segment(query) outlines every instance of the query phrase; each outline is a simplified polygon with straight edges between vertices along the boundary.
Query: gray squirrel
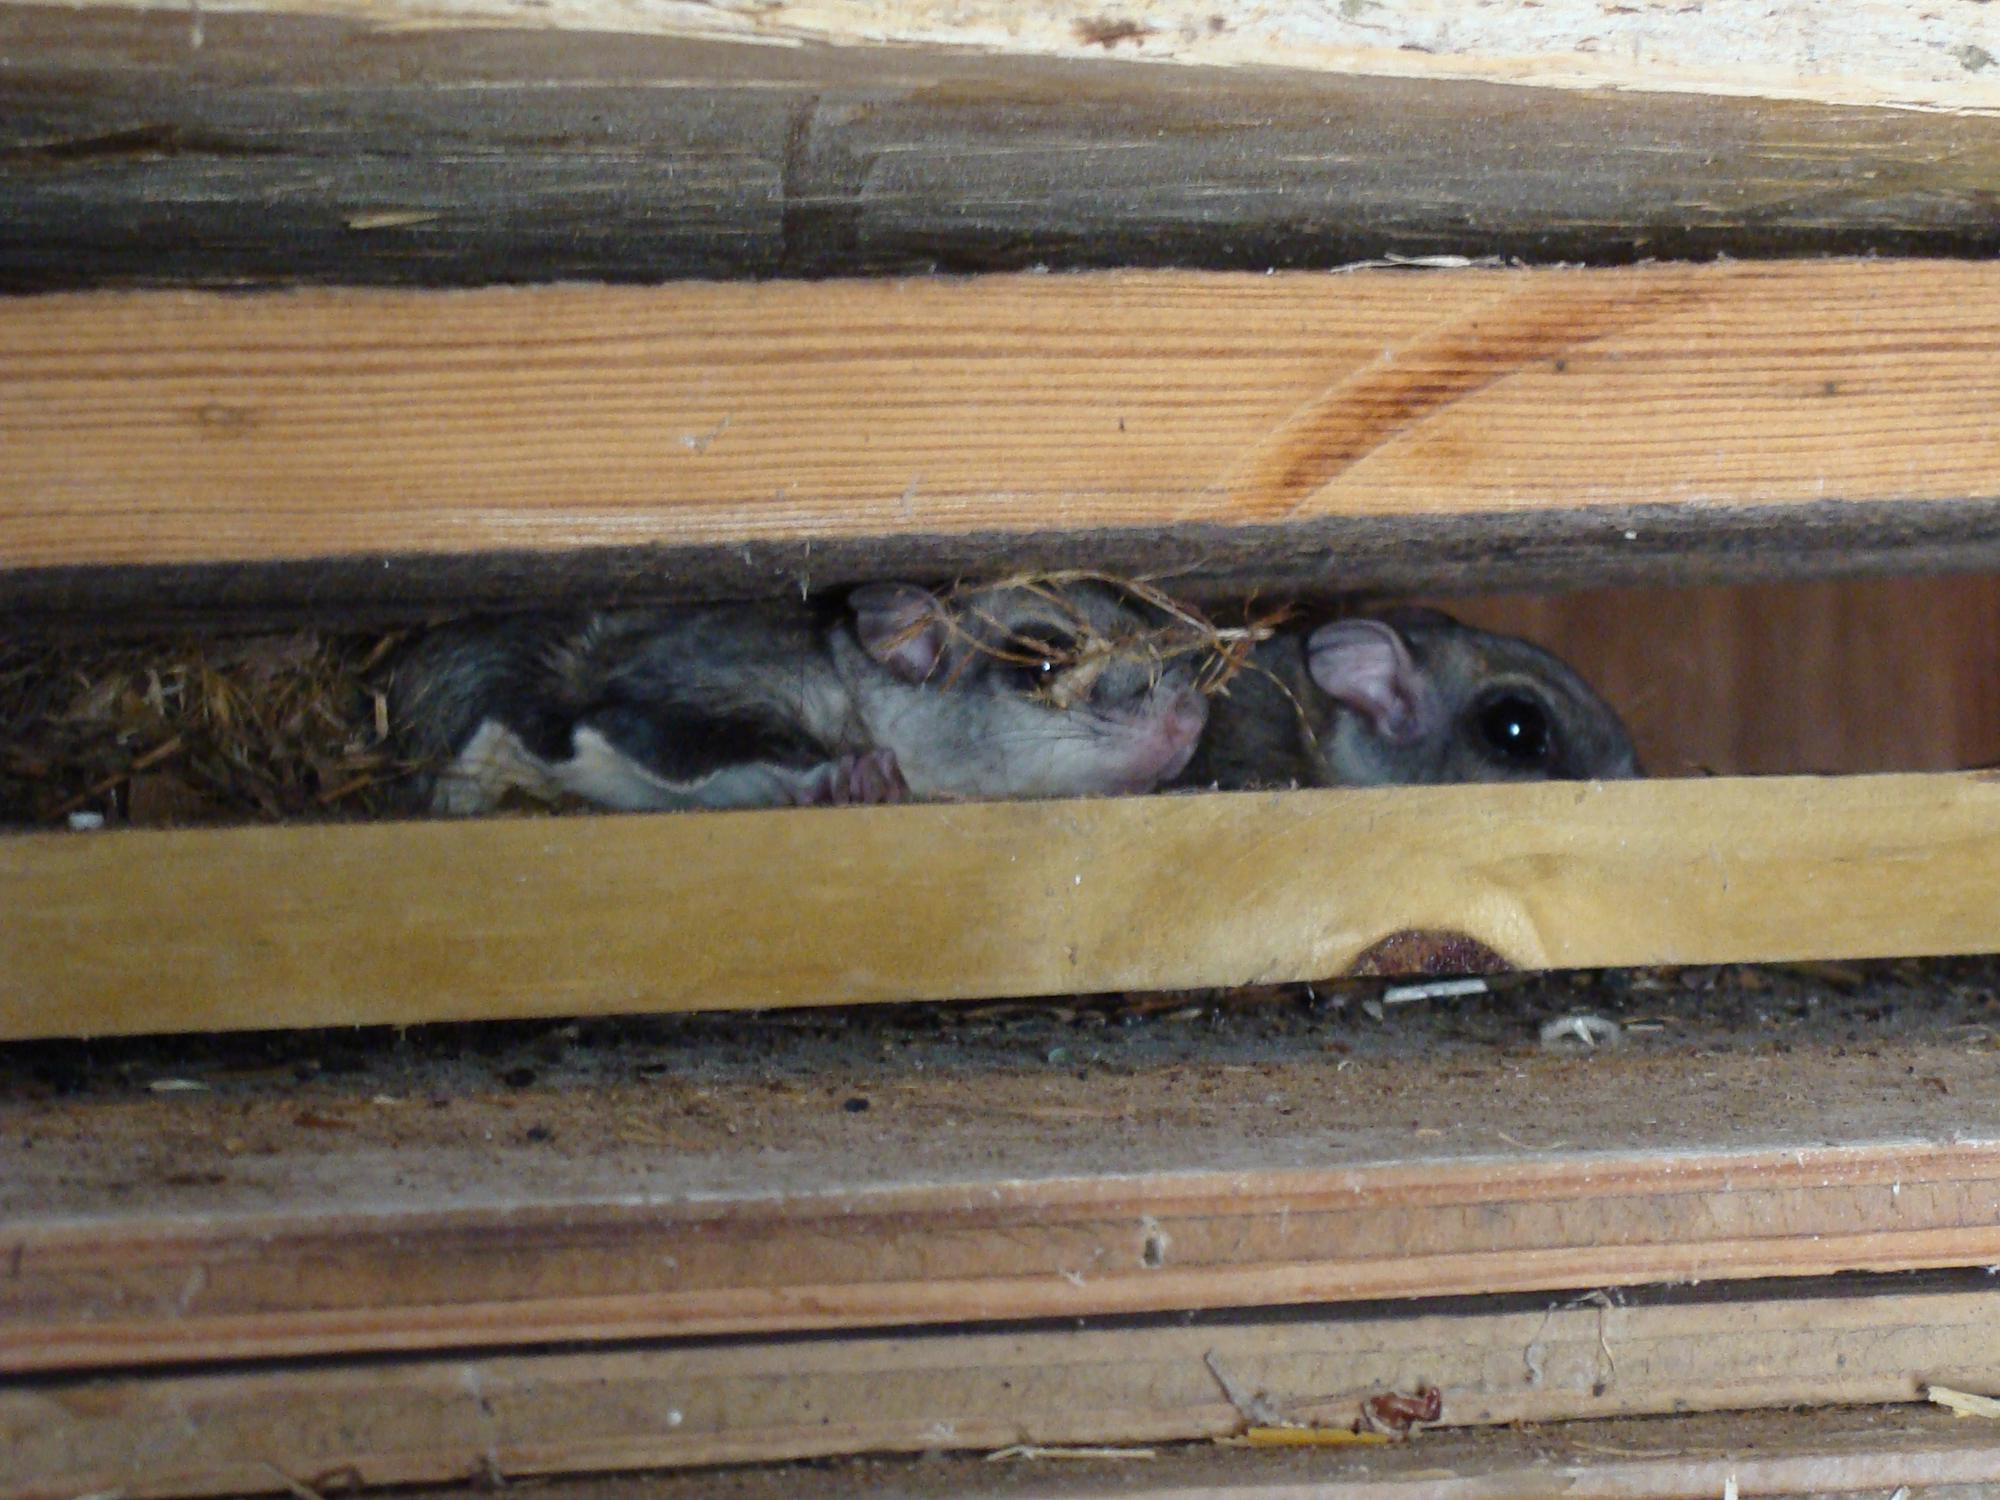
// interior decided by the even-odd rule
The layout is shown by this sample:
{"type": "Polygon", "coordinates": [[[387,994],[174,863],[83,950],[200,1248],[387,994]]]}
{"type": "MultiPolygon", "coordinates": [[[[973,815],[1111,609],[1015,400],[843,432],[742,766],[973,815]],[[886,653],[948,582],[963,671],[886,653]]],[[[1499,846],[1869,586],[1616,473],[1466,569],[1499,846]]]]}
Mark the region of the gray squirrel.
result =
{"type": "Polygon", "coordinates": [[[1562,660],[1527,641],[1470,627],[1437,610],[1407,608],[1335,621],[1310,630],[1283,629],[1256,644],[1249,662],[1211,702],[1210,721],[1201,746],[1175,783],[1184,787],[1244,788],[1632,778],[1642,774],[1630,737],[1616,714],[1562,660]]]}
{"type": "Polygon", "coordinates": [[[1189,660],[1161,652],[1144,604],[1088,581],[994,586],[942,595],[915,585],[885,582],[853,589],[842,606],[730,605],[462,624],[433,632],[413,646],[392,675],[391,710],[407,755],[427,768],[418,794],[432,811],[455,814],[489,811],[513,787],[544,797],[568,794],[614,809],[711,809],[953,798],[1029,798],[1144,792],[1179,773],[1193,754],[1207,711],[1189,660]]]}

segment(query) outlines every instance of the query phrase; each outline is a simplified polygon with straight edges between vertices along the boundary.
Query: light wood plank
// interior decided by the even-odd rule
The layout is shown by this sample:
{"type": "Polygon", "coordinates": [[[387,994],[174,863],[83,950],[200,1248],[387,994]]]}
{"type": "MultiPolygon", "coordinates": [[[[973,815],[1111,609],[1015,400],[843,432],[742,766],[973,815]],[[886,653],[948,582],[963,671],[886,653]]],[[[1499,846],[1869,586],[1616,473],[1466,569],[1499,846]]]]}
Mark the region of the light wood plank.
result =
{"type": "Polygon", "coordinates": [[[0,308],[0,578],[23,599],[85,572],[337,562],[362,594],[425,586],[400,560],[548,557],[551,572],[636,592],[821,583],[902,566],[932,570],[1121,545],[1162,564],[1309,576],[1319,582],[1510,580],[1502,540],[1534,543],[1517,567],[1630,574],[1703,553],[1724,568],[1882,565],[1883,559],[1990,562],[2000,484],[2000,267],[1909,261],[1287,278],[1136,274],[890,283],[511,289],[447,295],[344,290],[257,297],[114,293],[27,299],[0,308]]]}
{"type": "Polygon", "coordinates": [[[1267,1005],[1088,1032],[1060,1019],[914,1025],[888,1017],[599,1028],[572,1043],[527,1027],[506,1052],[445,1035],[352,1045],[339,1037],[92,1048],[89,1086],[52,1100],[33,1053],[14,1049],[0,1106],[0,1372],[132,1364],[1218,1308],[1253,1305],[2000,1263],[2000,1054],[1944,993],[1894,985],[1843,995],[1806,984],[1705,991],[1620,1047],[1584,1055],[1524,1047],[1550,1006],[1672,1005],[1671,996],[1563,981],[1517,986],[1479,1018],[1455,1002],[1391,1008],[1386,1021],[1267,1005]],[[135,1095],[132,1085],[165,1076],[202,1086],[135,1095]]]}
{"type": "Polygon", "coordinates": [[[1068,1177],[1036,1170],[1021,1150],[1020,1180],[778,1193],[746,1165],[735,1191],[647,1204],[518,1191],[502,1207],[364,1212],[342,1203],[338,1181],[287,1212],[112,1217],[78,1223],[47,1213],[0,1232],[0,1371],[12,1373],[205,1360],[1073,1316],[1981,1265],[2000,1262],[2000,1145],[1893,1143],[1853,1147],[1628,1154],[1567,1150],[1551,1156],[1389,1163],[1335,1170],[1262,1169],[1068,1177]]]}
{"type": "MultiPolygon", "coordinates": [[[[1576,1500],[1716,1500],[1734,1478],[1742,1495],[1820,1500],[1833,1493],[1868,1492],[1878,1500],[1907,1485],[1923,1500],[1988,1500],[2000,1476],[2000,1437],[1986,1424],[1955,1420],[1941,1411],[1899,1406],[1786,1413],[1741,1411],[1662,1418],[1606,1419],[1514,1429],[1428,1430],[1413,1444],[1355,1449],[1249,1450],[1202,1445],[1155,1449],[1151,1459],[1093,1461],[1072,1456],[994,1463],[981,1457],[928,1455],[921,1461],[868,1458],[672,1475],[554,1480],[538,1485],[539,1500],[789,1500],[804,1488],[824,1500],[1121,1500],[1521,1500],[1553,1494],[1576,1500]]],[[[483,1493],[476,1482],[442,1492],[439,1500],[460,1500],[483,1493]]]]}
{"type": "Polygon", "coordinates": [[[2000,1386],[2000,1299],[1983,1290],[1625,1306],[1563,1300],[1517,1309],[1113,1327],[654,1347],[618,1352],[374,1363],[12,1385],[0,1393],[0,1444],[11,1457],[0,1483],[4,1500],[57,1500],[86,1492],[155,1497],[267,1492],[348,1472],[363,1484],[434,1482],[473,1476],[599,1471],[856,1453],[998,1448],[1017,1443],[1113,1443],[1228,1436],[1244,1426],[1211,1366],[1293,1419],[1345,1425],[1371,1395],[1432,1385],[1442,1392],[1442,1422],[1460,1426],[1660,1412],[1911,1401],[1928,1380],[1973,1390],[2000,1386]]]}
{"type": "Polygon", "coordinates": [[[1414,931],[1466,936],[1517,968],[1982,952],[2000,948],[2000,783],[1968,775],[1426,788],[653,816],[15,836],[0,842],[0,1037],[24,1037],[753,1007],[1246,985],[1342,975],[1387,939],[1414,931]]]}

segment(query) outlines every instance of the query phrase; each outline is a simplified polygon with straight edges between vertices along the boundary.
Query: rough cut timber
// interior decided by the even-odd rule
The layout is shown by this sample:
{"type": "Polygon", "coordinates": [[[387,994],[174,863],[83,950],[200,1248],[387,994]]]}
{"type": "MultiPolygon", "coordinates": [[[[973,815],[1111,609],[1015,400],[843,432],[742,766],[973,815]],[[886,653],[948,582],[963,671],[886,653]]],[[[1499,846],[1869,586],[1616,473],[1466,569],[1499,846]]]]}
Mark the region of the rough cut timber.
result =
{"type": "MultiPolygon", "coordinates": [[[[1436,1383],[1447,1423],[1710,1406],[1911,1399],[1923,1382],[1995,1390],[1992,1263],[2000,1096],[1990,1030],[1868,1018],[1889,992],[1870,991],[1830,1024],[1661,1040],[1590,1057],[1460,1043],[1439,1063],[1363,1039],[1399,1026],[1322,1018],[1253,1048],[1168,1045],[1164,1062],[1073,1070],[1011,1055],[1029,1040],[1011,1029],[974,1063],[942,1034],[911,1052],[866,1027],[834,1066],[801,1035],[791,1065],[740,1033],[660,1032],[611,1072],[552,1063],[524,1084],[485,1052],[436,1097],[420,1051],[369,1045],[357,1066],[235,1068],[206,1045],[99,1051],[90,1085],[52,1100],[16,1086],[0,1097],[0,1299],[12,1337],[0,1416],[10,1480],[63,1499],[107,1489],[338,1488],[343,1462],[378,1480],[683,1463],[776,1454],[1226,1433],[1239,1424],[1204,1356],[1287,1413],[1346,1421],[1364,1395],[1436,1383]],[[720,1287],[755,1288],[733,1325],[674,1317],[720,1287]],[[1835,1268],[1929,1261],[1962,1274],[1812,1279],[1835,1268]],[[1601,1291],[1628,1274],[1700,1279],[1697,1291],[1601,1291]],[[1521,1291],[1523,1274],[1550,1278],[1531,1295],[1436,1301],[1449,1288],[1521,1291]],[[1078,1337],[1074,1318],[1143,1307],[1150,1295],[1171,1317],[1101,1319],[1078,1337]],[[146,1060],[208,1088],[145,1092],[146,1060]],[[1320,1305],[1252,1314],[1288,1297],[1320,1305]],[[1366,1301],[1397,1288],[1426,1302],[1366,1301]]],[[[1548,984],[1588,1004],[1596,985],[1548,984]]],[[[1803,992],[1763,992],[1781,1015],[1803,992]]]]}
{"type": "MultiPolygon", "coordinates": [[[[596,0],[257,0],[231,9],[267,17],[341,16],[376,27],[508,29],[757,42],[774,47],[950,49],[1006,59],[1119,57],[1218,67],[1290,68],[1316,74],[1519,81],[1563,90],[1612,89],[1805,99],[1972,112],[2000,107],[2000,90],[1974,49],[2000,40],[2000,29],[1979,12],[1942,8],[1914,14],[1891,0],[1810,1],[1783,8],[1739,0],[1645,12],[1595,5],[1586,0],[1545,0],[1531,9],[1496,5],[1469,12],[1444,0],[1422,0],[1396,7],[1328,7],[1297,0],[1221,12],[1206,0],[1147,0],[1138,16],[1120,18],[1119,7],[1063,0],[1022,7],[1007,0],[720,0],[694,7],[653,0],[622,4],[596,0]]],[[[150,10],[147,0],[96,0],[92,14],[150,10]]],[[[184,38],[192,52],[206,47],[212,18],[201,16],[184,38]]]]}
{"type": "Polygon", "coordinates": [[[0,846],[0,1038],[739,1008],[1246,985],[1415,969],[1546,968],[1991,952],[2000,946],[2000,782],[1970,775],[1442,787],[615,817],[10,836],[0,846]]]}
{"type": "Polygon", "coordinates": [[[1144,7],[947,0],[602,4],[600,0],[269,0],[233,6],[2,6],[0,26],[0,286],[324,280],[424,283],[1131,264],[1255,267],[1332,264],[1387,252],[1512,253],[1539,260],[1786,251],[1989,253],[2000,246],[1990,203],[2000,149],[2000,23],[1978,4],[1834,3],[1610,6],[1575,0],[1526,6],[1147,3],[1144,7]]]}
{"type": "MultiPolygon", "coordinates": [[[[807,1487],[820,1500],[1385,1500],[1516,1500],[1553,1494],[1577,1500],[1716,1500],[1734,1480],[1740,1494],[1778,1500],[1820,1500],[1857,1491],[1879,1500],[1908,1485],[1923,1500],[1981,1500],[2000,1479],[2000,1439],[1991,1424],[1956,1420],[1942,1411],[1900,1406],[1782,1413],[1748,1412],[1583,1422],[1518,1429],[1426,1430],[1417,1442],[1385,1447],[1279,1449],[1192,1445],[1095,1458],[1022,1451],[1007,1460],[942,1455],[713,1470],[684,1475],[612,1476],[543,1482],[536,1500],[790,1500],[807,1487]]],[[[485,1484],[477,1478],[439,1493],[438,1500],[484,1500],[485,1484]]]]}
{"type": "Polygon", "coordinates": [[[142,1499],[283,1491],[295,1483],[377,1485],[796,1458],[841,1453],[996,1449],[1015,1444],[1102,1444],[1232,1436],[1251,1423],[1222,1380],[1287,1420],[1350,1426],[1369,1398],[1436,1388],[1443,1424],[1465,1426],[1688,1411],[1916,1401],[1929,1381],[1975,1391],[2000,1385],[2000,1298],[1976,1286],[1758,1298],[1677,1296],[1481,1305],[1110,1324],[642,1346],[609,1351],[333,1362],[302,1369],[257,1367],[10,1384],[0,1392],[0,1500],[53,1500],[108,1492],[142,1499]]]}
{"type": "Polygon", "coordinates": [[[2000,563],[2000,265],[1895,262],[1277,277],[1152,273],[950,281],[274,294],[104,293],[15,299],[0,312],[0,602],[101,612],[113,603],[546,602],[571,594],[762,593],[873,577],[1071,563],[1327,586],[1472,586],[1924,566],[1979,567],[2000,563]]]}
{"type": "Polygon", "coordinates": [[[1585,1060],[1538,1061],[1537,1081],[1560,1091],[1530,1099],[1512,1061],[1457,1084],[1421,1075],[1391,1104],[1377,1068],[1333,1084],[1325,1055],[1262,1069],[1181,1069],[1066,1094],[1120,1100],[1098,1112],[1057,1090],[1023,1104],[974,1074],[886,1090],[873,1121],[840,1120],[839,1099],[789,1098],[797,1122],[771,1122],[764,1089],[709,1090],[699,1103],[741,1134],[696,1153],[657,1123],[679,1100],[651,1084],[526,1106],[563,1119],[561,1156],[522,1143],[520,1098],[454,1098],[448,1120],[363,1100],[149,1100],[63,1121],[11,1110],[0,1310],[0,1372],[9,1375],[207,1361],[1042,1319],[1953,1267],[2000,1261],[2000,1128],[1989,1105],[1993,1065],[1960,1049],[1899,1047],[1859,1064],[1821,1057],[1740,1059],[1688,1081],[1689,1060],[1631,1067],[1607,1082],[1585,1060]],[[1148,1099],[1148,1087],[1197,1089],[1218,1120],[1194,1127],[1148,1099]],[[1448,1122],[1455,1106],[1476,1123],[1414,1129],[1393,1108],[1448,1122]],[[1690,1096],[1685,1123],[1661,1122],[1671,1090],[1690,1096]],[[971,1164],[934,1140],[950,1124],[971,1164]]]}

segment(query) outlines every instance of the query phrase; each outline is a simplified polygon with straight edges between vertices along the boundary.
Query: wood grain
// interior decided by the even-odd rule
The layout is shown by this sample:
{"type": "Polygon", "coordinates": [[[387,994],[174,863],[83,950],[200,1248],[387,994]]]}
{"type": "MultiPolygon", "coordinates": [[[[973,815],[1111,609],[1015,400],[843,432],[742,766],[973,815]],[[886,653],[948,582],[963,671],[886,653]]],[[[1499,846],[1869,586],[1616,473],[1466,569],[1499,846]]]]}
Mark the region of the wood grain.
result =
{"type": "Polygon", "coordinates": [[[813,1017],[500,1028],[6,1048],[0,1069],[0,1371],[82,1369],[135,1364],[1176,1310],[1398,1296],[1446,1296],[1693,1278],[1707,1281],[2000,1263],[2000,1052],[1990,1044],[1980,965],[1926,964],[1853,994],[1793,975],[1744,974],[1711,990],[1635,991],[1619,977],[1520,984],[1487,999],[1389,1007],[1386,1020],[1243,997],[1204,1016],[1090,1029],[1060,1006],[949,1014],[813,1017]],[[1553,1006],[1601,1010],[1664,1027],[1588,1053],[1526,1046],[1553,1006]]]}
{"type": "MultiPolygon", "coordinates": [[[[558,33],[605,33],[840,47],[984,52],[1017,63],[1043,57],[1126,58],[1201,66],[1531,82],[1557,90],[1628,89],[1844,101],[1973,112],[2000,106],[2000,91],[1976,51],[2000,39],[1990,20],[1976,12],[1941,10],[1912,14],[1888,0],[1862,0],[1801,20],[1747,5],[1710,13],[1605,11],[1586,0],[1547,0],[1532,17],[1510,9],[1464,16],[1451,7],[1419,4],[1379,18],[1292,0],[1221,15],[1205,0],[1151,0],[1140,19],[1109,13],[1091,0],[1056,0],[1026,13],[1004,0],[732,0],[688,10],[635,7],[591,0],[257,0],[260,18],[353,18],[381,30],[531,27],[558,33]]],[[[97,10],[144,9],[142,0],[95,0],[97,10]]]]}
{"type": "Polygon", "coordinates": [[[1862,1146],[1614,1152],[1575,1149],[1464,1162],[1428,1159],[1321,1170],[1275,1168],[1065,1176],[1037,1163],[1027,1142],[1013,1149],[1020,1178],[907,1184],[883,1162],[871,1187],[774,1192],[761,1182],[749,1149],[727,1191],[645,1204],[518,1189],[504,1205],[443,1209],[361,1204],[337,1174],[313,1189],[314,1202],[255,1212],[26,1217],[0,1235],[10,1274],[0,1286],[0,1373],[77,1370],[165,1363],[946,1323],[1746,1279],[1990,1264],[2000,1259],[2000,1146],[1972,1141],[1944,1146],[1878,1140],[1862,1146]]]}
{"type": "Polygon", "coordinates": [[[1805,28],[1783,12],[1613,8],[1572,0],[1533,9],[1387,8],[1350,17],[1322,4],[1240,11],[1213,30],[1208,7],[1180,0],[1122,28],[1098,6],[1007,6],[997,28],[966,4],[868,5],[862,41],[851,5],[659,6],[486,3],[491,15],[374,0],[331,4],[270,0],[250,10],[0,5],[0,287],[352,282],[431,284],[1139,265],[1250,269],[1331,266],[1393,252],[1513,255],[1532,262],[1826,253],[1992,255],[2000,238],[1985,198],[2000,158],[1991,18],[1964,4],[1916,14],[1882,0],[1825,9],[1805,28]]]}
{"type": "Polygon", "coordinates": [[[1139,1325],[647,1347],[614,1352],[416,1360],[12,1384],[0,1393],[0,1439],[11,1459],[0,1481],[4,1500],[61,1500],[87,1492],[153,1497],[269,1492],[342,1474],[369,1485],[795,1458],[838,1453],[993,1449],[1017,1443],[1113,1443],[1230,1436],[1246,1422],[1225,1397],[1210,1364],[1293,1419],[1347,1425],[1369,1395],[1431,1384],[1443,1391],[1442,1421],[1457,1426],[1678,1411],[1913,1401],[1928,1380],[1976,1390],[2000,1384],[2000,1303],[1984,1291],[1910,1291],[1874,1295],[1596,1305],[1567,1299],[1514,1308],[1139,1325]]]}
{"type": "Polygon", "coordinates": [[[2000,783],[1972,775],[1396,789],[682,815],[15,836],[0,842],[0,1035],[7,1038],[825,1004],[1253,984],[1333,977],[1398,933],[1456,933],[1525,968],[1985,952],[2000,947],[2000,783]]]}
{"type": "Polygon", "coordinates": [[[945,572],[1029,546],[1076,556],[1151,537],[1153,560],[1198,568],[1210,549],[1328,584],[1366,582],[1400,546],[1403,578],[1450,572],[1514,534],[1531,569],[1536,546],[1566,541],[1565,568],[1616,573],[1757,531],[1738,568],[1863,567],[1917,555],[1964,568],[1992,560],[2000,489],[2000,269],[1944,263],[1825,264],[1323,277],[1136,274],[917,282],[512,289],[448,295],[347,290],[226,299],[190,294],[101,294],[17,300],[0,309],[0,588],[92,572],[337,563],[393,589],[408,559],[614,557],[626,591],[717,587],[685,569],[781,548],[799,583],[833,583],[891,559],[945,572]]]}
{"type": "MultiPolygon", "coordinates": [[[[1419,1442],[1385,1447],[1286,1450],[1194,1445],[1159,1450],[1143,1461],[1037,1457],[998,1463],[974,1456],[928,1455],[921,1463],[865,1458],[643,1477],[607,1476],[546,1482],[537,1489],[543,1500],[789,1500],[806,1483],[823,1500],[1300,1500],[1517,1500],[1556,1493],[1574,1500],[1714,1500],[1733,1479],[1741,1494],[1809,1500],[1860,1490],[1886,1496],[1905,1484],[1928,1500],[1981,1500],[1980,1486],[2000,1482],[2000,1443],[1989,1426],[1906,1405],[1874,1408],[1724,1413],[1593,1421],[1518,1429],[1425,1430],[1419,1442]]],[[[439,1500],[467,1500],[482,1493],[475,1481],[440,1492],[439,1500]]]]}

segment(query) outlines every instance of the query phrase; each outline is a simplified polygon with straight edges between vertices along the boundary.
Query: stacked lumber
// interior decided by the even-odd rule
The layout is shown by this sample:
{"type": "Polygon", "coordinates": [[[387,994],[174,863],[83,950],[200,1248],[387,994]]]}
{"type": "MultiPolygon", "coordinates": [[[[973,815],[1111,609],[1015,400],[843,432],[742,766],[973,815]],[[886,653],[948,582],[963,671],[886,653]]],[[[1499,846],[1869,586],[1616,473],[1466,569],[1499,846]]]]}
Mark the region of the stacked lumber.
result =
{"type": "MultiPolygon", "coordinates": [[[[1640,990],[1675,1035],[1594,1054],[1453,1041],[1449,1006],[1379,1024],[1354,1009],[1291,1021],[1218,1012],[1206,1048],[1163,1021],[1125,1041],[1056,1020],[976,1044],[965,1030],[835,1023],[776,1044],[746,1029],[566,1043],[544,1031],[470,1064],[436,1031],[407,1051],[319,1036],[230,1057],[128,1049],[116,1083],[5,1109],[0,1357],[1,1496],[230,1494],[941,1450],[1142,1445],[1258,1432],[1346,1434],[1384,1401],[1432,1401],[1418,1451],[1444,1428],[1899,1402],[2000,1388],[1991,1264],[2000,1259],[2000,1127],[1991,1036],[1975,1025],[1929,1035],[1870,1019],[1879,1001],[1806,980],[1752,1008],[1783,1016],[1775,1045],[1640,990]]],[[[1542,1004],[1610,1002],[1560,981],[1492,1003],[1484,1023],[1519,1035],[1542,1004]]],[[[1960,1474],[1996,1461],[1993,1438],[1958,1435],[1960,1474]]],[[[1930,1430],[1898,1418],[1868,1474],[1930,1430]]],[[[1942,980],[1916,969],[1904,1006],[1942,980]]]]}
{"type": "MultiPolygon", "coordinates": [[[[1872,1008],[1823,975],[1787,1014],[1748,1008],[1733,1039],[1644,1018],[1612,1052],[1547,1051],[1625,990],[1516,971],[1980,955],[2000,948],[2000,791],[1959,774],[1200,795],[1073,803],[9,835],[0,854],[0,1500],[221,1496],[557,1476],[560,1500],[649,1495],[786,1493],[802,1460],[827,1494],[1502,1495],[1540,1487],[1646,1496],[2000,1482],[2000,1438],[1915,1405],[2000,1393],[2000,1117],[1984,978],[1932,967],[1872,1008]],[[1124,1062],[1071,1015],[1022,1056],[899,1031],[893,1002],[984,1001],[1302,985],[1323,1010],[1281,1024],[1199,997],[1200,1034],[1158,1032],[1124,1062]],[[609,1022],[564,1079],[427,1061],[431,1023],[501,1022],[502,1047],[557,1045],[559,1018],[807,1011],[626,1065],[652,1021],[609,1022]],[[1478,1046],[1441,1026],[1396,1051],[1382,974],[1487,971],[1478,1046]],[[856,1041],[779,1067],[783,1026],[856,1041]]],[[[1557,5],[1450,27],[1310,6],[1213,28],[1203,7],[1148,6],[1146,18],[908,3],[859,23],[851,7],[543,7],[356,4],[227,11],[0,4],[0,288],[0,364],[0,609],[35,628],[372,618],[574,602],[734,598],[1085,562],[1189,591],[1437,591],[1991,570],[2000,554],[2000,274],[1975,259],[1612,265],[1662,252],[1989,254],[1996,111],[1988,21],[1851,6],[1807,47],[1775,22],[1557,5]],[[1045,266],[1093,274],[752,282],[748,278],[1045,266]]]]}

